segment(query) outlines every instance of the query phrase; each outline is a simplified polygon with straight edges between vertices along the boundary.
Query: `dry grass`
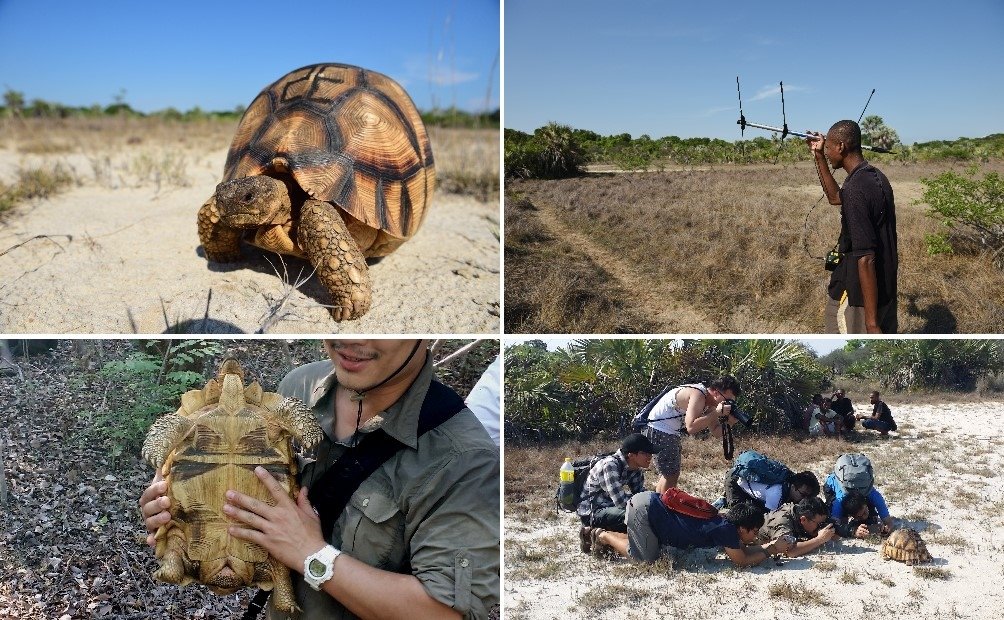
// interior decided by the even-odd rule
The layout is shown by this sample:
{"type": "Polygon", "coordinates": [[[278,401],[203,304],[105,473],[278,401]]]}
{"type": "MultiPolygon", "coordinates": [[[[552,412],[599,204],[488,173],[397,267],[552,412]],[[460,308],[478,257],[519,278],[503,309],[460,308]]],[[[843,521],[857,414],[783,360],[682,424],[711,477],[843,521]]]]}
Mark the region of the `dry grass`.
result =
{"type": "Polygon", "coordinates": [[[66,188],[74,182],[74,178],[66,168],[57,164],[50,167],[41,167],[23,168],[18,171],[16,181],[9,185],[0,181],[0,219],[8,213],[18,204],[27,201],[46,198],[66,188]]]}
{"type": "Polygon", "coordinates": [[[657,327],[632,309],[626,293],[619,284],[591,259],[580,252],[571,244],[557,237],[539,218],[532,204],[512,196],[507,196],[505,211],[505,330],[514,333],[628,333],[634,331],[655,331],[657,327]]]}
{"type": "Polygon", "coordinates": [[[638,604],[653,596],[652,592],[648,589],[622,584],[613,584],[595,587],[589,590],[579,597],[578,606],[583,612],[594,614],[626,604],[638,604]]]}
{"type": "Polygon", "coordinates": [[[824,592],[808,587],[793,584],[787,581],[780,581],[770,585],[768,589],[768,593],[771,597],[787,602],[796,607],[808,605],[821,606],[825,606],[831,604],[824,592]]]}
{"type": "Polygon", "coordinates": [[[951,571],[942,567],[937,567],[917,566],[913,569],[915,574],[925,579],[932,580],[948,580],[951,576],[951,571]]]}
{"type": "MultiPolygon", "coordinates": [[[[673,299],[689,300],[709,317],[705,332],[754,333],[817,333],[823,328],[822,308],[828,272],[802,248],[805,243],[813,256],[820,257],[831,247],[839,229],[839,211],[825,203],[814,206],[821,193],[811,166],[798,165],[769,168],[758,166],[629,174],[594,174],[580,178],[554,181],[515,181],[507,185],[506,215],[507,247],[512,243],[523,251],[522,263],[553,261],[547,246],[522,243],[520,221],[532,215],[509,204],[520,197],[619,256],[650,284],[652,290],[619,290],[616,282],[605,282],[601,274],[593,277],[593,296],[627,303],[671,286],[673,299]],[[808,212],[808,234],[803,226],[808,212]]],[[[997,333],[1004,329],[1004,309],[1000,305],[969,302],[1004,286],[1004,273],[992,267],[989,257],[980,255],[927,256],[923,236],[938,229],[936,222],[924,214],[924,206],[913,203],[922,195],[921,177],[933,177],[949,168],[950,164],[884,165],[896,192],[900,261],[900,330],[909,333],[997,333]]],[[[527,279],[522,272],[509,273],[509,256],[507,251],[507,308],[520,307],[519,321],[506,323],[507,332],[532,331],[537,316],[567,314],[568,319],[556,321],[557,331],[570,332],[573,318],[561,299],[552,299],[542,279],[527,279]]],[[[650,325],[628,324],[637,334],[651,331],[650,325]]],[[[987,169],[1004,170],[1004,162],[989,163],[987,169]]],[[[655,313],[636,307],[639,315],[655,313]]]]}
{"type": "MultiPolygon", "coordinates": [[[[189,184],[188,170],[193,166],[208,165],[202,158],[207,154],[225,152],[229,147],[238,121],[207,118],[195,121],[175,121],[158,118],[136,118],[114,117],[52,119],[0,119],[0,134],[5,137],[0,147],[14,150],[20,155],[46,159],[76,156],[85,158],[94,180],[101,187],[116,188],[124,184],[150,184],[183,187],[189,184]]],[[[497,201],[499,194],[499,131],[495,129],[462,129],[429,127],[437,171],[438,191],[474,196],[483,201],[497,201]]],[[[83,180],[83,171],[76,171],[77,181],[83,180]]]]}

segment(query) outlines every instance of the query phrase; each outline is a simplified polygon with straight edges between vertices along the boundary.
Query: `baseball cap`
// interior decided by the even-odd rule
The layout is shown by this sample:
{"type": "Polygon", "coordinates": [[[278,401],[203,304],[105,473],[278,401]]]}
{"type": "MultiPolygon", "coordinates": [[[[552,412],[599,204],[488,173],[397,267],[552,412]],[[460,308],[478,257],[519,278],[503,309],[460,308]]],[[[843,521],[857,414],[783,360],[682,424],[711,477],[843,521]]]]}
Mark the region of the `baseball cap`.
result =
{"type": "Polygon", "coordinates": [[[621,450],[623,454],[643,452],[653,454],[655,451],[653,444],[647,437],[639,433],[635,433],[625,437],[622,443],[621,450]]]}

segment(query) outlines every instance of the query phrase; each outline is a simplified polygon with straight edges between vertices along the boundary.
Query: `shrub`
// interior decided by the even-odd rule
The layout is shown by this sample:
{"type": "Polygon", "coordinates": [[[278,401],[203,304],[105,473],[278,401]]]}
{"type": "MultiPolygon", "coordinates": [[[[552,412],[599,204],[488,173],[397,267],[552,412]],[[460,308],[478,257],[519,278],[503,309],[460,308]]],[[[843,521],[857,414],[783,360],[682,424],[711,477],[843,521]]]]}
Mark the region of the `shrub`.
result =
{"type": "Polygon", "coordinates": [[[1004,260],[1004,183],[998,173],[990,172],[981,180],[976,178],[978,168],[974,166],[968,169],[965,176],[949,171],[933,179],[922,178],[922,183],[926,186],[922,200],[929,205],[928,214],[936,217],[948,228],[948,232],[928,236],[926,240],[929,253],[934,254],[942,253],[953,249],[952,240],[969,242],[987,249],[994,253],[995,262],[1001,266],[1004,260]]]}
{"type": "Polygon", "coordinates": [[[109,408],[96,412],[95,426],[101,438],[107,443],[110,456],[115,459],[125,452],[138,452],[147,431],[157,416],[177,409],[179,396],[203,380],[203,375],[183,367],[217,355],[221,351],[219,342],[198,340],[168,341],[166,352],[160,356],[136,350],[124,359],[106,362],[99,373],[109,380],[110,386],[122,398],[122,402],[110,404],[109,408]]]}

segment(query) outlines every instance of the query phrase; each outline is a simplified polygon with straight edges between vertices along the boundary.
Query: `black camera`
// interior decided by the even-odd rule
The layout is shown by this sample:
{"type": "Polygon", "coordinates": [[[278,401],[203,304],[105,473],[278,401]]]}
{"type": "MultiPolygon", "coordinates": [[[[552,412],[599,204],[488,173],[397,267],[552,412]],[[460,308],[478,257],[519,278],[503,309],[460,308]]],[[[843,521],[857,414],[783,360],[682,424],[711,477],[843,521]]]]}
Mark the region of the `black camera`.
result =
{"type": "Polygon", "coordinates": [[[735,400],[731,399],[727,399],[723,401],[723,405],[727,405],[731,407],[729,413],[745,426],[749,426],[752,420],[749,415],[738,408],[735,400]]]}
{"type": "Polygon", "coordinates": [[[828,271],[834,271],[840,263],[843,255],[839,252],[835,250],[831,250],[831,251],[827,253],[825,260],[825,269],[828,271]]]}

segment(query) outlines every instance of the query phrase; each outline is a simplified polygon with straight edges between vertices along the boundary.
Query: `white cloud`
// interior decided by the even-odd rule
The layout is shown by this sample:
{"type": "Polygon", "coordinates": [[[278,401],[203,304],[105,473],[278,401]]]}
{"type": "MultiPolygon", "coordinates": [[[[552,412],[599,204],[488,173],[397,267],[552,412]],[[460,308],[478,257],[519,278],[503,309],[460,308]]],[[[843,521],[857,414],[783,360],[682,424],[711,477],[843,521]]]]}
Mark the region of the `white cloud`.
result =
{"type": "MultiPolygon", "coordinates": [[[[761,88],[753,97],[750,101],[757,101],[780,95],[780,86],[772,86],[768,85],[761,88]]],[[[810,90],[807,88],[793,85],[785,86],[785,91],[790,92],[796,92],[801,91],[806,92],[810,90]]]]}
{"type": "Polygon", "coordinates": [[[704,110],[696,115],[697,118],[707,118],[728,111],[734,111],[738,112],[738,106],[717,106],[719,107],[714,107],[704,110]]]}

